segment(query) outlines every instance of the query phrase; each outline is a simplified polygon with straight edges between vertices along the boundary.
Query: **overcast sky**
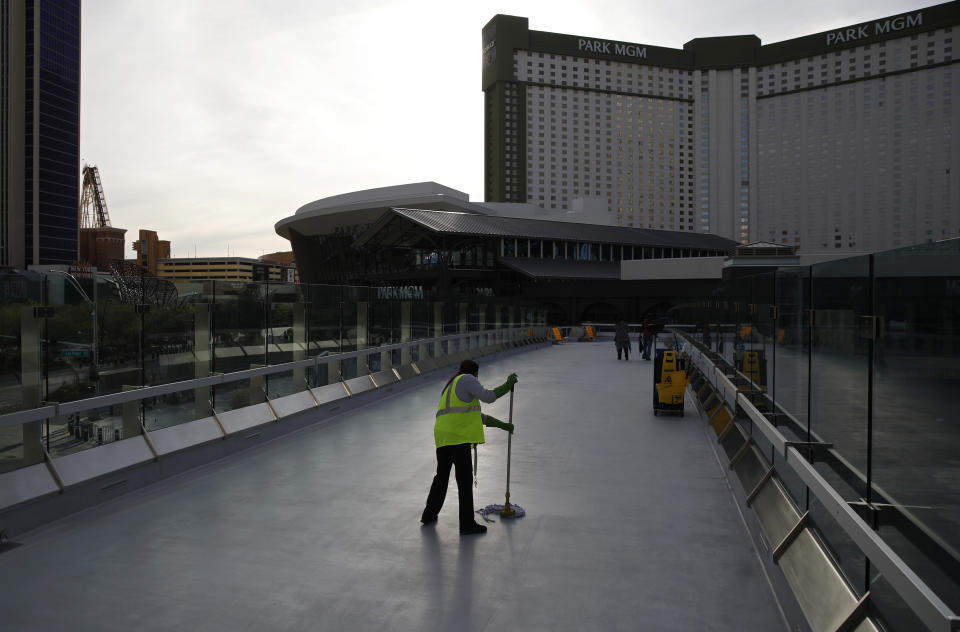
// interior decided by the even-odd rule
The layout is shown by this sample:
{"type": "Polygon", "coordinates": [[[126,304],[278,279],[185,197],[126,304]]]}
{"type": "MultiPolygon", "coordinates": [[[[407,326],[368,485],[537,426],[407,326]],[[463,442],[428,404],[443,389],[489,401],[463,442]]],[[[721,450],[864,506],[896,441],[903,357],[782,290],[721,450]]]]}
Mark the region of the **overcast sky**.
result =
{"type": "Polygon", "coordinates": [[[128,250],[139,229],[152,229],[171,242],[173,256],[257,256],[291,247],[273,231],[273,224],[315,199],[362,189],[430,180],[468,193],[473,201],[483,201],[483,98],[481,88],[481,28],[497,13],[528,17],[531,29],[678,48],[693,38],[754,33],[766,44],[933,5],[893,0],[816,0],[787,3],[774,0],[625,2],[609,0],[487,1],[458,2],[421,0],[403,2],[303,0],[83,0],[82,5],[81,159],[99,167],[113,226],[127,229],[128,250]]]}

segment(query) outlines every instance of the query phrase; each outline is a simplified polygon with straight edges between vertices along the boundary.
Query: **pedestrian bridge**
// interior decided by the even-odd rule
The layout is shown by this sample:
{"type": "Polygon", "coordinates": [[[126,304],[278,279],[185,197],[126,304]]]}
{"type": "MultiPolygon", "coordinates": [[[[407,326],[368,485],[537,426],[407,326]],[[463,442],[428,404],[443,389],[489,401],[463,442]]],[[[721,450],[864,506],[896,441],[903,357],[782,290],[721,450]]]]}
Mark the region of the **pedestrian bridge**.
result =
{"type": "MultiPolygon", "coordinates": [[[[481,383],[493,387],[513,371],[520,376],[513,403],[510,494],[527,515],[518,519],[496,519],[485,535],[460,537],[457,526],[455,481],[436,525],[418,523],[435,465],[432,429],[438,396],[455,364],[413,372],[346,398],[325,400],[310,391],[316,405],[258,426],[244,421],[226,444],[249,441],[252,446],[197,465],[175,450],[143,467],[129,466],[56,493],[21,502],[0,515],[9,524],[29,525],[31,517],[68,514],[38,527],[8,528],[9,541],[0,546],[0,592],[5,630],[703,630],[875,630],[865,597],[847,587],[825,553],[813,563],[774,561],[777,544],[787,549],[805,526],[785,523],[784,537],[771,542],[751,505],[759,488],[777,477],[768,471],[755,489],[745,489],[729,448],[730,430],[718,441],[716,412],[729,399],[709,354],[689,341],[683,342],[695,383],[687,395],[683,417],[652,414],[653,361],[618,361],[610,339],[593,342],[487,347],[479,358],[481,383]]],[[[476,509],[505,500],[507,435],[487,428],[474,493],[476,509]]],[[[921,583],[897,592],[917,618],[945,630],[956,629],[956,617],[921,583]]],[[[744,425],[750,408],[735,395],[729,411],[744,425]]],[[[504,421],[509,417],[508,396],[484,409],[504,421]]],[[[820,537],[793,552],[813,555],[820,537]]],[[[4,473],[0,484],[27,480],[4,473]]],[[[873,558],[890,552],[868,549],[873,558]]],[[[3,498],[17,498],[9,486],[3,498]]]]}

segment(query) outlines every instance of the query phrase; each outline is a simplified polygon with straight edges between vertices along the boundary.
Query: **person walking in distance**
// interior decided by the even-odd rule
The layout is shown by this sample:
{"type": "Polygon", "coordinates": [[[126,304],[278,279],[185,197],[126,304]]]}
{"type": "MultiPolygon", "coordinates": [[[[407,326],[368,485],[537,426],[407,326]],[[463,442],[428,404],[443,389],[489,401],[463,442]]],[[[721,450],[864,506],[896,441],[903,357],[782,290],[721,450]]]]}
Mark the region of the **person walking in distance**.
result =
{"type": "Polygon", "coordinates": [[[650,326],[648,322],[643,322],[642,339],[644,348],[643,357],[644,360],[650,360],[651,347],[653,343],[653,334],[650,326]]]}
{"type": "Polygon", "coordinates": [[[478,380],[479,365],[475,360],[467,359],[462,362],[457,373],[445,385],[440,399],[434,428],[437,462],[437,470],[432,482],[421,521],[425,526],[436,522],[447,492],[450,470],[454,466],[459,498],[459,527],[461,535],[482,534],[488,529],[474,520],[470,446],[485,442],[483,426],[500,428],[512,433],[514,426],[480,412],[480,402],[491,403],[511,390],[518,381],[516,374],[511,374],[503,384],[491,390],[486,389],[478,380]]]}
{"type": "Polygon", "coordinates": [[[616,325],[614,342],[616,346],[618,360],[620,360],[622,355],[627,362],[629,359],[629,354],[631,350],[631,343],[629,337],[629,332],[627,322],[621,319],[616,325]]]}

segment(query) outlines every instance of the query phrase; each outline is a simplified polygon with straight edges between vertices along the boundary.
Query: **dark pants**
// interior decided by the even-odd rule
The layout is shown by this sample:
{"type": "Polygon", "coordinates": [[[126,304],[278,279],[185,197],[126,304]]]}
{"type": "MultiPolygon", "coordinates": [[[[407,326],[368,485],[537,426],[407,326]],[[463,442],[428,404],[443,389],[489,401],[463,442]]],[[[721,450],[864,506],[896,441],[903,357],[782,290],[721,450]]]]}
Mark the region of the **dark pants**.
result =
{"type": "Polygon", "coordinates": [[[459,527],[469,526],[475,522],[474,516],[472,486],[472,469],[470,453],[470,444],[459,444],[436,448],[437,460],[437,472],[433,480],[423,514],[423,518],[428,519],[435,517],[439,512],[446,497],[451,466],[455,466],[455,475],[458,487],[459,501],[459,527]]]}
{"type": "Polygon", "coordinates": [[[618,342],[616,345],[618,359],[621,359],[621,354],[625,355],[627,360],[629,359],[630,348],[629,343],[622,343],[618,342]]]}

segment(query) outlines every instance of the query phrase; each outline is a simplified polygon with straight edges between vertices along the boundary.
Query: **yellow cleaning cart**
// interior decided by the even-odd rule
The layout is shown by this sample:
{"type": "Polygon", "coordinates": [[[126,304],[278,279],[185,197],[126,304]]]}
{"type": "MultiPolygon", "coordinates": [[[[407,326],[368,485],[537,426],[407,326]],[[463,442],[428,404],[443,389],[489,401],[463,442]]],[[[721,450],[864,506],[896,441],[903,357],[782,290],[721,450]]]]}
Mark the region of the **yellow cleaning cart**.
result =
{"type": "Polygon", "coordinates": [[[666,338],[671,342],[663,348],[658,348],[659,335],[654,337],[654,372],[653,407],[655,416],[662,412],[683,416],[685,390],[687,385],[687,377],[684,360],[680,358],[673,337],[666,338]]]}

